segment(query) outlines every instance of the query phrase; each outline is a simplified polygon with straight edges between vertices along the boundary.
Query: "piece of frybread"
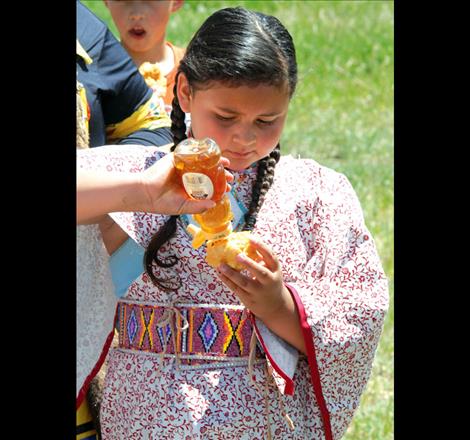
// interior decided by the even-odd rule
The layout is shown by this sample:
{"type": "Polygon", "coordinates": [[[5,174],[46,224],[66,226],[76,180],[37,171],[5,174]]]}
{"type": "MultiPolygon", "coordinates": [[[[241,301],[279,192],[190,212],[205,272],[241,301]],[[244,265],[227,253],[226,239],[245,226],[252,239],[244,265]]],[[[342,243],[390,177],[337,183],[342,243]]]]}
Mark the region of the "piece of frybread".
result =
{"type": "Polygon", "coordinates": [[[250,233],[249,231],[244,231],[240,232],[232,232],[227,237],[220,239],[207,241],[207,245],[206,249],[207,253],[206,258],[206,262],[211,266],[215,268],[223,262],[239,272],[244,268],[240,263],[236,261],[236,256],[241,253],[245,254],[250,258],[258,262],[262,260],[261,256],[251,244],[249,239],[250,233]]]}

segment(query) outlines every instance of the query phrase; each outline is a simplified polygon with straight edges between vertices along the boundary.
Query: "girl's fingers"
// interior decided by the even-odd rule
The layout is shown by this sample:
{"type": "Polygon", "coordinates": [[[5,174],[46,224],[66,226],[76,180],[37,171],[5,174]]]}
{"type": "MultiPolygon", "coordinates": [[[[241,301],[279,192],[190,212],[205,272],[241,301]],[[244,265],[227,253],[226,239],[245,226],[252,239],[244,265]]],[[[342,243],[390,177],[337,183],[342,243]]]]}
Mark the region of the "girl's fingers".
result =
{"type": "Polygon", "coordinates": [[[230,166],[230,161],[227,157],[223,156],[221,156],[220,161],[220,162],[225,168],[230,166]]]}
{"type": "Polygon", "coordinates": [[[232,290],[237,293],[241,293],[245,292],[245,294],[250,293],[254,293],[255,287],[255,283],[244,275],[234,270],[225,264],[221,264],[217,269],[222,279],[228,286],[232,290]]]}
{"type": "Polygon", "coordinates": [[[271,249],[266,245],[253,236],[250,236],[250,242],[261,255],[263,258],[267,268],[273,272],[277,271],[279,268],[279,263],[278,259],[276,255],[272,253],[271,249]]]}
{"type": "Polygon", "coordinates": [[[237,255],[236,260],[242,264],[245,268],[245,269],[249,271],[251,275],[255,277],[259,282],[263,283],[263,281],[269,278],[271,272],[266,266],[263,262],[259,263],[249,257],[246,254],[242,253],[237,255]]]}
{"type": "Polygon", "coordinates": [[[234,181],[234,177],[231,173],[226,170],[225,171],[225,175],[227,182],[232,182],[234,181]]]}
{"type": "Polygon", "coordinates": [[[225,276],[219,271],[218,270],[218,274],[222,282],[227,285],[227,286],[233,293],[240,294],[241,292],[241,291],[236,289],[238,289],[238,286],[225,276]]]}
{"type": "MultiPolygon", "coordinates": [[[[220,161],[224,168],[228,168],[230,166],[230,162],[228,158],[224,157],[221,157],[220,161]]],[[[228,182],[232,182],[234,180],[234,176],[229,171],[225,170],[225,176],[228,182]]]]}

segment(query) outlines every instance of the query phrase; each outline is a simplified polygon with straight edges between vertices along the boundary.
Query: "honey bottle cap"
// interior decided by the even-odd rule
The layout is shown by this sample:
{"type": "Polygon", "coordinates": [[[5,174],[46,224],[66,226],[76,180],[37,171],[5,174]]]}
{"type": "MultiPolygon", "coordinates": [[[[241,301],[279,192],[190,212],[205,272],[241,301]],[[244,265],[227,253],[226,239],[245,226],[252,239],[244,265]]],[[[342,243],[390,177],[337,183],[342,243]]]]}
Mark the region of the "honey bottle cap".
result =
{"type": "Polygon", "coordinates": [[[205,154],[210,155],[214,154],[219,155],[220,153],[220,149],[216,142],[210,138],[207,137],[199,140],[194,138],[188,138],[180,142],[175,148],[174,153],[183,156],[192,156],[196,154],[205,154]]]}

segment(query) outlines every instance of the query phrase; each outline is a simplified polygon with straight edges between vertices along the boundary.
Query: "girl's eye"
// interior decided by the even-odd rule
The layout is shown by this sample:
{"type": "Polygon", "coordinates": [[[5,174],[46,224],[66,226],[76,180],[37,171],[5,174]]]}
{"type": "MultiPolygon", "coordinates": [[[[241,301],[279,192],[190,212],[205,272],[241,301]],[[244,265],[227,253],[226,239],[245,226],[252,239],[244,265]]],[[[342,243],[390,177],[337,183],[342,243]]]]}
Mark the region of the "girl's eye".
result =
{"type": "Polygon", "coordinates": [[[234,117],[224,117],[220,115],[217,115],[216,113],[216,118],[222,121],[230,121],[234,120],[234,117]]]}
{"type": "Polygon", "coordinates": [[[276,120],[269,120],[271,121],[263,120],[259,120],[261,119],[257,120],[258,124],[263,125],[268,125],[266,126],[273,125],[275,121],[276,120]]]}

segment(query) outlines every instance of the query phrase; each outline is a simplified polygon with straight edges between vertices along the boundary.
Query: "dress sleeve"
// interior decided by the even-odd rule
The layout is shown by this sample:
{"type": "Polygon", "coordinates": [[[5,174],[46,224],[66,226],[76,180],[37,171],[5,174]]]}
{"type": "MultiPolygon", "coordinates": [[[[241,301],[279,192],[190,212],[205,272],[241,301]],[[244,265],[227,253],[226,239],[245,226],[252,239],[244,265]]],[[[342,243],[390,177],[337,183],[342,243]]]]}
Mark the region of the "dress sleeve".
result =
{"type": "MultiPolygon", "coordinates": [[[[77,225],[77,345],[76,392],[78,408],[86,395],[89,384],[101,367],[111,343],[114,332],[115,312],[118,299],[113,281],[113,267],[110,267],[110,260],[104,246],[98,225],[77,225]]],[[[155,162],[162,155],[157,149],[152,147],[116,145],[76,150],[76,164],[78,169],[104,172],[140,172],[155,162]]],[[[144,270],[139,267],[141,251],[138,245],[132,243],[128,240],[128,244],[132,245],[133,254],[137,259],[133,261],[131,265],[127,265],[117,281],[116,286],[122,288],[121,295],[127,288],[127,282],[144,270]]],[[[136,213],[124,213],[132,216],[136,213]]]]}
{"type": "Polygon", "coordinates": [[[76,354],[77,358],[76,367],[76,404],[78,409],[85,397],[90,383],[103,363],[113,338],[115,315],[117,301],[112,283],[107,254],[102,239],[98,225],[78,225],[77,230],[76,263],[76,301],[77,305],[76,316],[76,354]]]}
{"type": "MultiPolygon", "coordinates": [[[[167,153],[161,149],[154,147],[147,147],[139,145],[104,145],[106,146],[96,147],[91,149],[77,150],[77,168],[84,169],[90,171],[117,172],[134,173],[143,171],[157,162],[163,156],[167,153]]],[[[141,212],[114,212],[108,214],[127,234],[133,240],[139,245],[146,248],[156,229],[166,220],[168,216],[141,212]]]]}
{"type": "Polygon", "coordinates": [[[330,170],[324,177],[322,186],[313,209],[313,218],[311,222],[311,257],[305,266],[301,277],[295,281],[287,284],[298,310],[315,394],[325,422],[330,422],[335,438],[341,437],[351,420],[371,372],[372,364],[388,306],[388,284],[373,240],[365,225],[361,208],[355,192],[346,177],[330,170]]]}

